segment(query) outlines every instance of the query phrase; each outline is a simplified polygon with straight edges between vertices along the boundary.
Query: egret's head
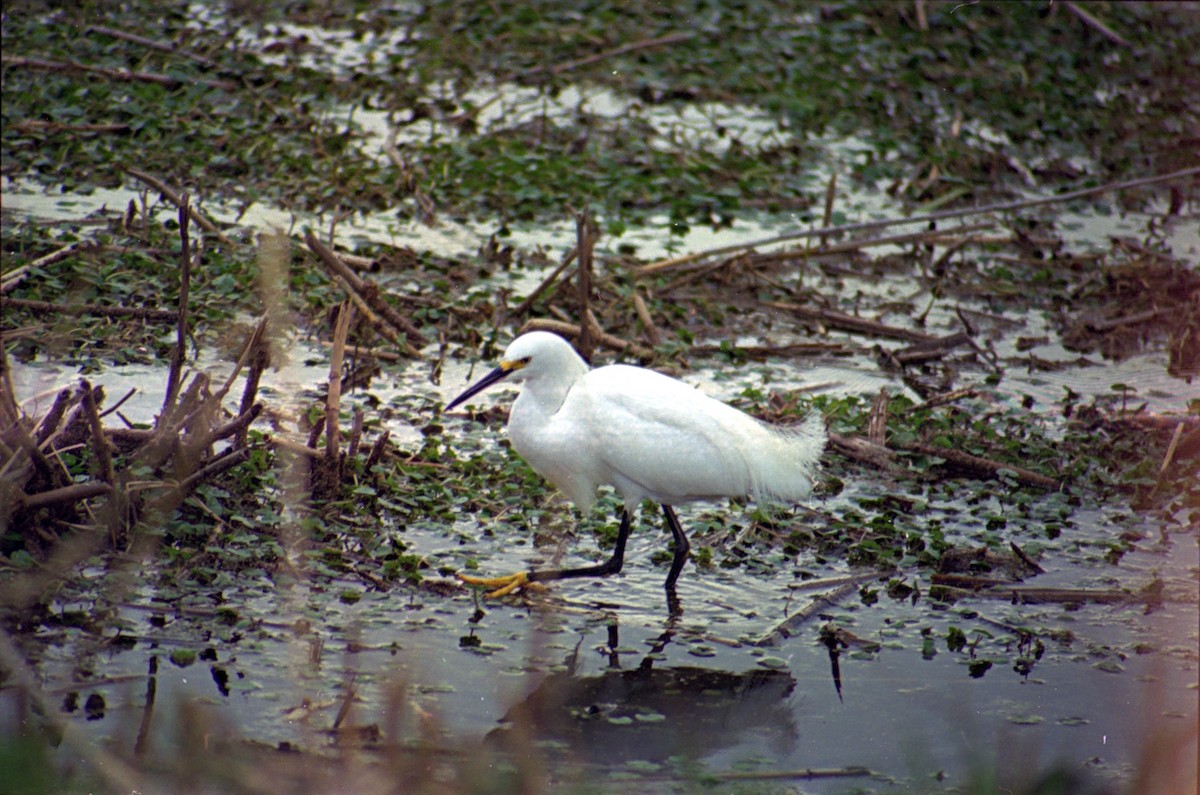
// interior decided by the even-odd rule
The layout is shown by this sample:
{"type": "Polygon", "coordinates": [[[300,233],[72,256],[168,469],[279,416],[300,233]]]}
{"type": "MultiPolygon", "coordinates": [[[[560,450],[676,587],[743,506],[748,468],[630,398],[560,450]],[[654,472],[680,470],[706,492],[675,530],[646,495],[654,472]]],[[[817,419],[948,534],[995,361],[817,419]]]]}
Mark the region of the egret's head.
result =
{"type": "Polygon", "coordinates": [[[542,378],[568,378],[572,380],[582,372],[586,372],[587,366],[567,341],[552,332],[534,331],[518,337],[509,344],[499,365],[447,405],[445,410],[450,410],[492,385],[506,379],[518,382],[542,378]]]}

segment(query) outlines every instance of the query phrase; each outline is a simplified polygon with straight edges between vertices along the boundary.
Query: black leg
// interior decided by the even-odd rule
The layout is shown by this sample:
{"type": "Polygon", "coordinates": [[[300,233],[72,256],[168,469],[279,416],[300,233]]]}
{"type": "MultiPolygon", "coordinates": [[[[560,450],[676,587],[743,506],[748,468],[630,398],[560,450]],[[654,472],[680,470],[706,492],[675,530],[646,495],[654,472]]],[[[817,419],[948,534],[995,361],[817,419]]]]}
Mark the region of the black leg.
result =
{"type": "Polygon", "coordinates": [[[675,583],[689,555],[690,545],[688,540],[673,509],[669,505],[663,504],[661,506],[674,541],[674,554],[669,574],[664,586],[669,593],[674,591],[675,583]]]}
{"type": "Polygon", "coordinates": [[[605,576],[618,573],[622,568],[626,544],[631,528],[631,521],[629,513],[622,508],[621,523],[616,544],[610,559],[600,564],[570,569],[533,570],[528,573],[528,582],[543,582],[566,578],[592,576],[605,576]]]}

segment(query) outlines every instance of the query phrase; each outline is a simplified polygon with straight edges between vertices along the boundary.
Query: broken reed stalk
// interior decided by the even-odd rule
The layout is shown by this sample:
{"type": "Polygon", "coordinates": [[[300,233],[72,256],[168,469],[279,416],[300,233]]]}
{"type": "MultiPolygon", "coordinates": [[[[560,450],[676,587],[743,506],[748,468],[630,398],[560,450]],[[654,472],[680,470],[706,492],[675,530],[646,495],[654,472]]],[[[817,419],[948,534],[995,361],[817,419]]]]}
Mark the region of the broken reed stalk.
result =
{"type": "MultiPolygon", "coordinates": [[[[122,166],[125,172],[148,185],[157,191],[171,203],[181,208],[186,204],[185,196],[162,180],[148,173],[129,166],[122,166]]],[[[232,245],[232,241],[222,233],[219,226],[194,207],[189,206],[187,211],[191,219],[205,231],[213,235],[223,244],[232,245]]]]}
{"type": "Polygon", "coordinates": [[[5,306],[21,308],[36,312],[71,315],[92,314],[105,317],[129,317],[159,321],[170,321],[178,318],[177,311],[142,307],[112,306],[89,304],[66,305],[34,300],[5,298],[4,302],[5,306]]]}
{"type": "Polygon", "coordinates": [[[514,315],[521,316],[526,314],[541,294],[555,282],[566,269],[577,257],[578,247],[575,247],[568,251],[560,263],[513,311],[514,315]]]}
{"type": "Polygon", "coordinates": [[[347,336],[354,313],[354,308],[350,303],[344,302],[340,307],[334,333],[328,385],[325,416],[326,454],[327,461],[333,466],[337,460],[339,449],[339,421],[342,369],[347,336]]]}
{"type": "Polygon", "coordinates": [[[412,358],[421,358],[421,354],[411,343],[423,345],[426,341],[419,329],[410,321],[402,316],[384,300],[377,285],[362,278],[342,260],[339,255],[323,243],[310,231],[306,231],[304,238],[306,244],[318,257],[372,324],[383,334],[389,325],[397,334],[403,334],[408,341],[394,340],[395,334],[391,335],[392,340],[412,358]]]}
{"type": "Polygon", "coordinates": [[[181,196],[181,203],[179,209],[179,231],[181,243],[179,300],[176,321],[176,343],[172,351],[163,405],[164,414],[177,396],[180,385],[184,360],[187,331],[187,308],[192,258],[189,229],[190,211],[190,197],[186,193],[181,196]]]}
{"type": "MultiPolygon", "coordinates": [[[[608,333],[597,327],[593,329],[593,338],[601,345],[614,351],[630,354],[641,359],[649,359],[653,357],[653,352],[645,347],[608,333]]],[[[569,322],[543,318],[539,318],[526,322],[518,332],[518,336],[527,332],[538,330],[549,331],[571,339],[577,339],[582,331],[580,326],[569,322]]],[[[596,323],[593,316],[592,322],[596,323]]]]}
{"type": "Polygon", "coordinates": [[[590,361],[595,348],[593,324],[591,320],[590,299],[593,258],[594,235],[590,221],[586,213],[582,211],[576,214],[578,265],[577,271],[578,293],[578,316],[581,322],[580,329],[576,342],[576,348],[585,360],[590,361]]]}
{"type": "Polygon", "coordinates": [[[824,203],[824,208],[822,226],[827,227],[831,226],[832,222],[833,209],[836,197],[837,177],[837,173],[832,173],[826,187],[824,203]]]}
{"type": "Polygon", "coordinates": [[[648,343],[653,347],[659,346],[662,342],[662,337],[654,322],[651,314],[639,290],[635,289],[632,293],[632,301],[637,315],[642,325],[644,334],[648,343]]]}
{"type": "Polygon", "coordinates": [[[188,50],[184,50],[173,44],[161,42],[117,29],[94,25],[87,27],[87,34],[96,33],[134,43],[147,48],[176,55],[195,62],[208,69],[221,72],[222,67],[216,62],[206,57],[188,50]]]}
{"type": "Polygon", "coordinates": [[[70,61],[54,61],[45,59],[3,56],[2,60],[4,67],[59,72],[80,72],[100,75],[109,79],[121,82],[142,82],[160,85],[170,89],[175,89],[190,84],[231,92],[238,89],[238,83],[223,80],[195,79],[186,81],[167,75],[96,66],[70,61]]]}
{"type": "Polygon", "coordinates": [[[1002,471],[1009,471],[1014,473],[1018,481],[1024,484],[1055,491],[1062,490],[1065,484],[1055,479],[1018,466],[994,461],[950,448],[936,447],[919,442],[912,442],[896,445],[899,449],[924,455],[943,459],[946,465],[963,473],[978,477],[999,478],[1002,471]]]}
{"type": "Polygon", "coordinates": [[[793,232],[749,242],[719,247],[650,263],[633,270],[636,275],[644,275],[707,258],[805,238],[821,238],[900,225],[936,222],[956,218],[993,213],[1001,213],[1066,202],[1101,194],[1173,181],[1200,174],[1200,167],[1192,167],[1160,175],[1113,183],[1068,192],[1049,197],[1013,201],[975,207],[954,209],[914,216],[848,224],[793,232]]]}
{"type": "Polygon", "coordinates": [[[791,312],[802,320],[809,320],[842,330],[921,343],[930,343],[940,340],[937,336],[913,330],[897,327],[835,310],[809,307],[789,302],[763,302],[764,306],[791,312]]]}
{"type": "Polygon", "coordinates": [[[0,294],[6,294],[15,288],[31,270],[47,267],[70,257],[78,253],[83,253],[98,248],[99,244],[93,240],[83,240],[67,245],[11,271],[3,274],[0,294]]]}
{"type": "Polygon", "coordinates": [[[782,641],[788,638],[805,623],[825,609],[834,605],[860,588],[857,582],[847,582],[829,593],[814,597],[804,608],[790,615],[770,632],[752,643],[758,647],[776,646],[782,641]]]}
{"type": "Polygon", "coordinates": [[[80,388],[92,438],[90,448],[95,456],[99,466],[99,479],[111,488],[105,508],[106,522],[110,536],[110,543],[115,546],[120,540],[122,524],[125,514],[125,501],[122,489],[115,476],[110,446],[104,432],[97,408],[96,396],[87,380],[82,380],[80,388]]]}
{"type": "Polygon", "coordinates": [[[867,439],[874,445],[882,446],[886,445],[886,424],[888,408],[890,401],[890,396],[886,388],[881,388],[879,392],[874,399],[868,416],[867,431],[867,439]]]}

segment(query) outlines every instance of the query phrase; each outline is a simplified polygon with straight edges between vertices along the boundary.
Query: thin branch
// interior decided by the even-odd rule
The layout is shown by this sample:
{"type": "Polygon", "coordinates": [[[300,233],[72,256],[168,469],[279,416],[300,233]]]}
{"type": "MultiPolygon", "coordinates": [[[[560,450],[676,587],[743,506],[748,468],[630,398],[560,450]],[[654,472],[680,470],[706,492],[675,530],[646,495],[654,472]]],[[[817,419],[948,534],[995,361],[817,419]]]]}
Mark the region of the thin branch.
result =
{"type": "Polygon", "coordinates": [[[93,25],[88,28],[87,33],[95,33],[131,42],[152,49],[181,56],[212,70],[222,71],[220,65],[214,61],[206,57],[190,51],[182,49],[172,44],[161,43],[151,39],[116,29],[93,25]]]}
{"type": "Polygon", "coordinates": [[[976,207],[954,209],[916,216],[855,223],[793,232],[749,242],[719,247],[682,256],[658,261],[638,268],[634,272],[641,275],[704,258],[737,252],[783,242],[815,237],[820,238],[899,225],[934,222],[973,215],[1006,212],[1071,201],[1105,193],[1157,184],[1200,174],[1200,167],[1193,167],[1166,174],[1107,184],[1068,192],[1045,198],[1020,200],[976,207]]]}
{"type": "Polygon", "coordinates": [[[186,193],[182,195],[178,213],[179,219],[179,233],[181,241],[180,268],[180,288],[177,314],[176,343],[172,351],[163,405],[164,415],[177,397],[181,381],[182,371],[186,350],[187,320],[187,306],[192,258],[189,230],[190,208],[189,197],[186,193]]]}
{"type": "MultiPolygon", "coordinates": [[[[761,647],[776,646],[783,640],[788,638],[806,622],[824,610],[836,604],[850,594],[856,592],[859,588],[858,582],[849,582],[842,585],[830,593],[814,597],[806,607],[790,615],[770,632],[754,642],[754,646],[761,647]]],[[[882,575],[872,574],[872,579],[882,575]]]]}
{"type": "Polygon", "coordinates": [[[186,81],[164,75],[88,65],[72,61],[54,61],[43,59],[4,56],[1,61],[6,68],[25,68],[35,70],[97,74],[121,82],[143,82],[161,85],[169,89],[175,89],[190,84],[232,92],[239,88],[238,84],[230,81],[201,79],[186,81]]]}
{"type": "Polygon", "coordinates": [[[525,77],[531,76],[546,71],[556,75],[590,64],[639,50],[679,43],[690,39],[695,35],[690,32],[683,31],[672,33],[659,37],[639,41],[623,45],[589,56],[550,67],[536,66],[523,73],[525,77]]]}
{"type": "Polygon", "coordinates": [[[1103,22],[1071,0],[1064,0],[1063,5],[1087,25],[1096,30],[1111,41],[1121,46],[1130,47],[1130,43],[1114,31],[1103,22]]]}
{"type": "MultiPolygon", "coordinates": [[[[603,346],[616,351],[627,353],[642,359],[649,359],[653,357],[653,352],[645,347],[608,333],[600,329],[593,329],[593,339],[603,346]]],[[[519,334],[537,330],[549,331],[573,339],[577,339],[581,332],[580,326],[567,322],[544,318],[527,321],[521,328],[519,334]]]]}
{"type": "Polygon", "coordinates": [[[163,321],[176,320],[179,314],[175,311],[132,306],[108,306],[92,304],[67,305],[33,300],[8,298],[4,302],[7,307],[19,307],[35,312],[58,313],[70,315],[81,315],[92,314],[109,317],[131,317],[148,320],[163,321]]]}
{"type": "MultiPolygon", "coordinates": [[[[148,185],[166,198],[170,202],[178,207],[182,207],[185,202],[185,196],[164,181],[153,175],[132,167],[123,166],[125,172],[148,185]]],[[[232,241],[221,232],[217,224],[202,214],[197,208],[189,206],[189,215],[201,228],[213,235],[224,244],[232,246],[232,241]]]]}

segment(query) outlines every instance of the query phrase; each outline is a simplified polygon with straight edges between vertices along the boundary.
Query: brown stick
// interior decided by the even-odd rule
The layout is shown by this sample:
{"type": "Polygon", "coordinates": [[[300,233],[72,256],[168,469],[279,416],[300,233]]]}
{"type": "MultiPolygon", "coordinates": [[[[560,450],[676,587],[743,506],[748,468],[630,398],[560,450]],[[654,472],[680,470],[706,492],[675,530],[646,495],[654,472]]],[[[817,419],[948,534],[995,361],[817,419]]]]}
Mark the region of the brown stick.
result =
{"type": "Polygon", "coordinates": [[[50,409],[39,422],[35,431],[35,442],[40,446],[51,436],[58,427],[67,408],[71,405],[73,397],[72,391],[68,388],[63,388],[57,395],[50,409]]]}
{"type": "MultiPolygon", "coordinates": [[[[153,175],[132,167],[124,166],[123,170],[130,175],[150,186],[177,207],[183,207],[186,198],[164,181],[153,175]]],[[[218,240],[227,245],[232,245],[232,241],[223,234],[215,223],[200,212],[197,208],[189,206],[188,211],[191,219],[207,232],[215,236],[218,240]]]]}
{"type": "Polygon", "coordinates": [[[23,507],[29,510],[57,504],[75,503],[93,497],[111,493],[111,486],[105,482],[90,481],[21,497],[21,503],[23,507]]]}
{"type": "Polygon", "coordinates": [[[117,123],[68,124],[34,119],[20,121],[13,125],[13,129],[21,133],[36,133],[55,134],[65,132],[74,134],[89,133],[116,134],[128,134],[132,129],[129,124],[117,123]]]}
{"type": "Polygon", "coordinates": [[[353,307],[347,303],[343,303],[340,308],[337,323],[334,331],[325,415],[326,449],[326,460],[331,464],[337,460],[339,443],[339,421],[342,369],[346,340],[354,312],[353,307]]]}
{"type": "Polygon", "coordinates": [[[105,436],[97,408],[95,396],[90,384],[85,379],[81,384],[83,403],[91,428],[92,443],[91,448],[97,459],[100,469],[100,479],[112,488],[105,510],[111,543],[115,545],[119,539],[124,520],[125,501],[121,492],[114,473],[110,446],[105,436]]]}
{"type": "Polygon", "coordinates": [[[927,223],[974,215],[1008,212],[1039,206],[1062,203],[1105,193],[1157,184],[1200,174],[1200,167],[1192,167],[1160,175],[1119,182],[1068,192],[1045,198],[1014,201],[976,207],[941,211],[923,215],[864,222],[793,232],[749,242],[719,247],[679,257],[661,260],[639,268],[636,273],[643,274],[704,258],[737,252],[788,241],[815,237],[821,238],[849,233],[917,223],[927,223]]]}
{"type": "Polygon", "coordinates": [[[931,398],[920,404],[919,408],[933,408],[951,403],[966,397],[973,397],[977,394],[976,390],[969,388],[963,388],[938,395],[931,398]]]}
{"type": "Polygon", "coordinates": [[[713,773],[714,778],[721,781],[770,781],[800,779],[807,780],[852,777],[873,777],[877,775],[870,768],[862,766],[850,766],[841,768],[808,768],[785,770],[735,771],[713,773]]]}
{"type": "MultiPolygon", "coordinates": [[[[639,358],[648,359],[653,358],[653,352],[642,346],[607,333],[600,329],[593,330],[595,340],[600,344],[610,349],[631,354],[639,358]]],[[[539,318],[528,321],[520,328],[519,335],[529,331],[540,330],[550,331],[557,334],[574,339],[580,335],[580,326],[571,323],[545,318],[539,318]]]]}
{"type": "MultiPolygon", "coordinates": [[[[659,37],[639,41],[623,45],[586,57],[549,67],[548,71],[556,75],[579,67],[638,50],[683,42],[693,37],[693,32],[676,32],[659,37]]],[[[536,66],[524,72],[524,77],[532,76],[548,69],[542,66],[536,66]]]]}
{"type": "Polygon", "coordinates": [[[920,342],[889,354],[890,358],[900,365],[909,364],[940,358],[954,348],[972,343],[972,337],[963,331],[955,334],[920,342]]]}
{"type": "Polygon", "coordinates": [[[164,415],[178,395],[186,349],[187,323],[187,307],[192,257],[189,230],[190,208],[189,196],[185,193],[181,197],[181,204],[179,208],[179,233],[181,241],[180,270],[180,287],[176,326],[177,336],[176,343],[172,351],[163,406],[164,415]]]}
{"type": "Polygon", "coordinates": [[[896,457],[894,451],[882,445],[873,443],[867,439],[855,436],[846,436],[830,432],[828,436],[830,444],[839,452],[848,457],[898,475],[905,475],[909,474],[905,468],[896,463],[896,457]]]}
{"type": "Polygon", "coordinates": [[[1091,330],[1099,332],[1109,331],[1122,326],[1139,324],[1157,319],[1161,315],[1168,314],[1170,310],[1163,308],[1156,308],[1142,312],[1110,319],[1096,320],[1088,320],[1085,325],[1091,330]]]}
{"type": "Polygon", "coordinates": [[[918,342],[929,342],[939,339],[933,335],[892,326],[879,322],[834,310],[809,307],[787,302],[763,302],[768,307],[789,311],[804,319],[813,320],[829,326],[849,331],[918,342]]]}
{"type": "Polygon", "coordinates": [[[152,49],[177,55],[196,62],[209,69],[220,70],[220,65],[207,57],[180,48],[172,44],[161,43],[151,39],[116,29],[93,25],[88,28],[87,33],[95,33],[131,42],[152,49]]]}
{"type": "Polygon", "coordinates": [[[555,281],[577,256],[578,246],[568,251],[558,266],[513,310],[513,314],[519,316],[526,314],[538,297],[555,281]]]}
{"type": "Polygon", "coordinates": [[[121,82],[143,82],[161,85],[170,89],[179,88],[189,83],[230,92],[238,90],[238,84],[221,80],[196,79],[186,82],[176,78],[164,75],[88,65],[72,61],[55,61],[43,59],[4,56],[1,61],[5,67],[48,71],[77,72],[96,74],[121,82]]]}
{"type": "Polygon", "coordinates": [[[1071,0],[1064,0],[1063,5],[1087,25],[1101,33],[1104,37],[1121,46],[1127,47],[1131,46],[1129,42],[1114,31],[1100,20],[1071,0]]]}
{"type": "Polygon", "coordinates": [[[1125,591],[1111,590],[1040,587],[1013,587],[1004,585],[976,590],[960,589],[950,584],[938,584],[938,579],[945,579],[947,575],[933,575],[932,580],[938,587],[952,591],[961,591],[977,597],[1011,600],[1015,604],[1070,603],[1144,603],[1161,598],[1155,595],[1134,593],[1125,591]]]}
{"type": "Polygon", "coordinates": [[[943,458],[948,466],[975,476],[996,478],[1002,470],[1013,472],[1019,481],[1025,484],[1057,491],[1062,489],[1063,485],[1060,481],[1018,466],[994,461],[949,448],[937,447],[918,442],[897,445],[901,449],[927,456],[943,458]]]}
{"type": "Polygon", "coordinates": [[[822,225],[826,227],[830,226],[832,222],[833,209],[836,197],[837,177],[837,173],[832,173],[826,187],[822,225]]]}
{"type": "Polygon", "coordinates": [[[579,264],[577,270],[578,294],[578,315],[581,320],[580,332],[577,338],[576,347],[585,360],[590,361],[594,352],[593,325],[589,320],[594,239],[589,218],[586,213],[582,211],[576,214],[577,232],[577,249],[579,264]]]}
{"type": "Polygon", "coordinates": [[[867,432],[867,439],[873,444],[879,446],[886,446],[886,425],[887,413],[890,397],[886,388],[881,388],[873,401],[868,417],[867,432]]]}
{"type": "Polygon", "coordinates": [[[57,313],[69,315],[81,315],[92,314],[110,317],[132,317],[142,319],[159,321],[176,320],[178,315],[177,311],[120,306],[108,306],[89,304],[66,305],[32,300],[7,298],[4,302],[6,306],[23,308],[34,312],[57,313]]]}
{"type": "Polygon", "coordinates": [[[830,593],[814,597],[807,606],[789,616],[770,632],[752,644],[759,647],[775,646],[792,635],[802,625],[817,614],[840,601],[848,595],[859,590],[859,585],[853,581],[842,585],[830,593]]]}
{"type": "MultiPolygon", "coordinates": [[[[355,293],[369,307],[380,315],[385,322],[404,335],[413,343],[424,344],[426,340],[420,330],[407,319],[402,316],[380,296],[378,286],[361,278],[331,249],[323,243],[310,231],[306,231],[304,239],[309,248],[317,255],[330,271],[340,277],[348,288],[355,293]]],[[[421,354],[409,344],[405,349],[409,355],[419,358],[421,354]]]]}
{"type": "Polygon", "coordinates": [[[0,292],[7,293],[14,289],[23,280],[30,270],[44,268],[68,258],[77,253],[82,253],[96,249],[99,244],[93,240],[84,240],[67,245],[11,271],[3,274],[0,292]]]}
{"type": "Polygon", "coordinates": [[[635,311],[643,327],[643,332],[648,343],[652,346],[656,346],[660,345],[662,341],[662,337],[655,324],[647,306],[640,292],[636,288],[632,294],[632,301],[634,305],[635,311]]]}

